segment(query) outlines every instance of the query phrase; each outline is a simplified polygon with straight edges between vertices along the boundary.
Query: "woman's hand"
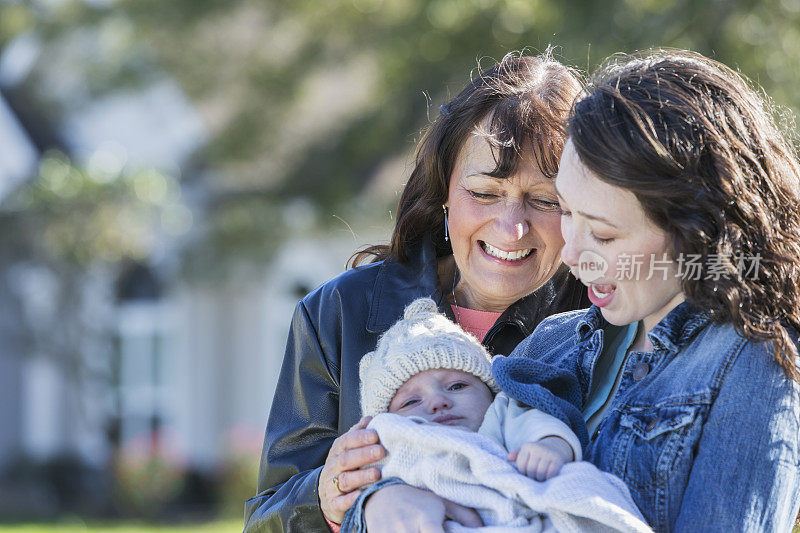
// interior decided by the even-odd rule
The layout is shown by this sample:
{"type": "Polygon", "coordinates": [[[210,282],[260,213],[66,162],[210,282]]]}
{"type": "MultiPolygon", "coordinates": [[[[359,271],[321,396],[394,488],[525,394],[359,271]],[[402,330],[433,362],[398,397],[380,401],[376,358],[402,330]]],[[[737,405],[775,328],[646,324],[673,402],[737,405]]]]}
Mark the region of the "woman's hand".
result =
{"type": "Polygon", "coordinates": [[[453,520],[467,527],[480,527],[484,525],[476,511],[444,499],[431,492],[402,484],[396,484],[379,489],[367,499],[365,510],[365,521],[369,533],[444,533],[443,524],[446,519],[453,520]]]}
{"type": "Polygon", "coordinates": [[[332,522],[340,525],[345,514],[361,493],[360,487],[378,481],[380,477],[380,470],[376,467],[359,469],[378,460],[385,455],[385,449],[380,445],[377,433],[373,430],[365,429],[372,417],[364,417],[344,434],[338,437],[332,445],[319,478],[318,491],[321,509],[325,517],[332,522]]]}

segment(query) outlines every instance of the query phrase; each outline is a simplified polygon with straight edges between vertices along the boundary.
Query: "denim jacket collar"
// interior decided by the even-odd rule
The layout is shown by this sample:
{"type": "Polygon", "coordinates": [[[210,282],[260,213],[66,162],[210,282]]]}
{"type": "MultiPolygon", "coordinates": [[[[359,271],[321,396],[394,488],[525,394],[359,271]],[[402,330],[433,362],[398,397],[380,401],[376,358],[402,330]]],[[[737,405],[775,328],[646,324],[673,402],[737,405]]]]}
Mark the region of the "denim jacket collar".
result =
{"type": "MultiPolygon", "coordinates": [[[[708,313],[684,300],[670,312],[647,334],[655,349],[664,349],[674,354],[691,339],[695,333],[710,321],[710,317],[708,313]]],[[[579,340],[584,341],[590,338],[596,331],[601,330],[608,322],[603,318],[600,309],[594,304],[577,323],[576,330],[579,340]]]]}
{"type": "Polygon", "coordinates": [[[694,334],[707,324],[710,320],[709,314],[688,302],[684,301],[669,312],[648,334],[649,338],[655,349],[662,348],[674,354],[690,341],[694,334]]]}

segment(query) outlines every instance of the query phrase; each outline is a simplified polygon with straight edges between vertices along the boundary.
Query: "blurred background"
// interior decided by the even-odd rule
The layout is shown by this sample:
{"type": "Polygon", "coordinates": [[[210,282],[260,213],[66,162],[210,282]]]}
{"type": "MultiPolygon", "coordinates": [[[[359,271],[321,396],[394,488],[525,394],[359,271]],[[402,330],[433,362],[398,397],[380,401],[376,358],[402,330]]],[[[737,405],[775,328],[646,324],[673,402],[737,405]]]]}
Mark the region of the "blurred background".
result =
{"type": "Polygon", "coordinates": [[[795,132],[792,116],[800,107],[800,0],[5,0],[0,3],[0,523],[31,520],[91,527],[93,521],[210,522],[227,517],[226,530],[240,529],[244,500],[254,495],[261,441],[294,305],[307,292],[344,269],[347,258],[360,245],[387,242],[398,194],[411,169],[415,141],[446,98],[456,94],[477,70],[512,50],[541,51],[552,43],[558,58],[586,73],[612,52],[664,46],[694,49],[742,70],[783,106],[785,128],[795,132]]]}

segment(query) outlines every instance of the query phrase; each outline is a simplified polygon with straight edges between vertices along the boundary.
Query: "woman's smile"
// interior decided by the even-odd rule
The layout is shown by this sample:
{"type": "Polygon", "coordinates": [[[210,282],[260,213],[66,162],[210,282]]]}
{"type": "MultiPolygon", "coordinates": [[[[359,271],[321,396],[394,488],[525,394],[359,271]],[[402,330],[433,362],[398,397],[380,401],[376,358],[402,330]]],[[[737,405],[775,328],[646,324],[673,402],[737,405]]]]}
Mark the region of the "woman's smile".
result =
{"type": "Polygon", "coordinates": [[[492,245],[484,241],[478,240],[478,245],[491,259],[500,260],[501,264],[507,264],[511,265],[523,263],[525,259],[529,258],[535,250],[534,248],[518,249],[507,251],[492,245]]]}

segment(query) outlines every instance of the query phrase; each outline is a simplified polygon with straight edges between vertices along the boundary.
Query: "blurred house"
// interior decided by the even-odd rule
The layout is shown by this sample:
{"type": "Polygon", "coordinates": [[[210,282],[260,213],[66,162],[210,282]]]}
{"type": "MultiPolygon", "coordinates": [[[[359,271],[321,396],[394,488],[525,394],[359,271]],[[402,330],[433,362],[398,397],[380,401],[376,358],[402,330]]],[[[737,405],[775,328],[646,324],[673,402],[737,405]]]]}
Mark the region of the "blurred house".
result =
{"type": "MultiPolygon", "coordinates": [[[[3,407],[0,411],[0,448],[0,465],[5,465],[11,462],[20,451],[21,444],[20,439],[22,428],[21,410],[22,394],[20,379],[26,365],[24,360],[15,353],[23,348],[24,344],[19,342],[16,333],[22,329],[21,318],[11,301],[6,284],[0,284],[0,403],[3,407]]],[[[38,159],[35,147],[0,92],[0,202],[17,185],[29,177],[36,171],[38,159]]]]}
{"type": "Polygon", "coordinates": [[[150,269],[136,265],[119,279],[117,312],[119,371],[116,391],[119,419],[119,440],[121,446],[146,436],[153,429],[162,431],[166,446],[191,466],[210,473],[223,463],[232,446],[260,447],[267,416],[280,369],[291,317],[300,298],[323,281],[341,272],[354,246],[352,237],[309,237],[295,236],[282,245],[261,279],[230,279],[214,287],[181,283],[164,291],[150,269]],[[230,439],[246,439],[250,441],[234,443],[230,439]]]}
{"type": "MultiPolygon", "coordinates": [[[[223,463],[235,439],[253,441],[244,444],[257,451],[262,438],[294,307],[303,294],[339,272],[357,244],[349,233],[320,235],[308,223],[297,223],[277,248],[262,274],[230,278],[216,284],[188,283],[177,275],[181,238],[164,236],[146,260],[121,264],[114,268],[99,266],[85,275],[75,293],[67,300],[69,317],[64,315],[63,282],[52,270],[28,261],[0,260],[0,406],[0,516],[27,511],[42,513],[64,511],[65,494],[75,487],[19,483],[21,466],[52,464],[66,457],[101,476],[108,471],[115,452],[145,440],[165,448],[183,467],[213,475],[223,463]],[[58,350],[65,345],[36,342],[56,333],[52,327],[70,319],[82,329],[67,339],[67,350],[76,353],[72,359],[58,350]]],[[[59,77],[69,65],[42,72],[39,42],[28,34],[8,46],[0,57],[0,207],[13,190],[36,176],[43,153],[55,147],[80,164],[95,164],[98,160],[161,169],[191,182],[190,172],[202,172],[192,159],[208,140],[202,122],[178,86],[163,76],[141,87],[116,90],[99,98],[73,91],[59,77]],[[29,92],[30,71],[39,64],[37,83],[47,84],[52,99],[60,104],[61,114],[45,114],[29,92]]],[[[202,217],[201,199],[209,194],[196,179],[188,196],[196,200],[195,216],[202,217]]],[[[292,217],[304,219],[303,211],[286,206],[292,217]]]]}

